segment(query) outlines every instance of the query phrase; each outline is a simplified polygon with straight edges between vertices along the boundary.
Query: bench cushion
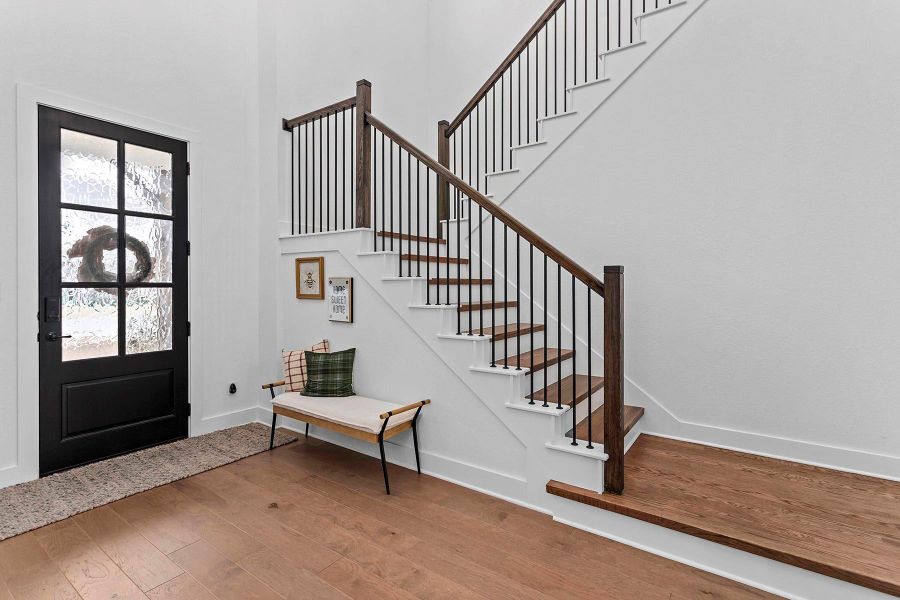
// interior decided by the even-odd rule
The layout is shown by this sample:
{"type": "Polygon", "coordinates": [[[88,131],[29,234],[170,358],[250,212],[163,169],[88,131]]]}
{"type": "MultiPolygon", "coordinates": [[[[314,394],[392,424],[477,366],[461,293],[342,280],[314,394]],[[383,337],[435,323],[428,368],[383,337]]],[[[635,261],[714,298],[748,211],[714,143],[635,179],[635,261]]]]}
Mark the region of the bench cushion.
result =
{"type": "MultiPolygon", "coordinates": [[[[392,403],[357,395],[341,397],[309,397],[296,392],[286,392],[274,397],[273,404],[284,408],[363,431],[376,434],[380,432],[382,425],[379,415],[388,411],[400,408],[404,405],[392,403]]],[[[417,414],[414,409],[389,418],[388,430],[411,420],[417,414]]]]}

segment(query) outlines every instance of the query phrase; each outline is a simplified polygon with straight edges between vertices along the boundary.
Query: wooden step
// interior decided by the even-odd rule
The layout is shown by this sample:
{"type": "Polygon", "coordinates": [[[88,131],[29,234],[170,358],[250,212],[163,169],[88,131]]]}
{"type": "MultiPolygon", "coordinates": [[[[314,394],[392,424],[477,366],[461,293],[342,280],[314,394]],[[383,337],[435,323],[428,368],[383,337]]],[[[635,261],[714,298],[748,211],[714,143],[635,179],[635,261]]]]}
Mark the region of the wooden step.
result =
{"type": "Polygon", "coordinates": [[[509,301],[505,302],[501,301],[486,301],[482,302],[462,303],[458,306],[458,311],[463,312],[485,310],[493,310],[507,308],[516,308],[519,302],[515,301],[509,301]]]}
{"type": "Polygon", "coordinates": [[[568,359],[574,357],[574,350],[566,349],[547,348],[545,353],[543,348],[539,348],[531,352],[525,352],[519,355],[504,359],[498,360],[496,364],[500,366],[508,366],[513,369],[518,365],[536,372],[546,367],[568,359]]]}
{"type": "MultiPolygon", "coordinates": [[[[546,485],[548,493],[636,519],[895,596],[900,597],[900,537],[900,482],[644,434],[639,437],[625,457],[625,484],[622,494],[603,493],[552,480],[546,485]]],[[[835,597],[854,597],[852,591],[835,597]]]]}
{"type": "MultiPolygon", "coordinates": [[[[604,435],[604,411],[602,407],[602,400],[600,400],[599,405],[588,418],[586,417],[576,425],[576,440],[588,440],[588,422],[590,419],[591,425],[591,442],[602,444],[604,435]]],[[[625,424],[625,435],[629,432],[644,414],[644,408],[626,405],[624,418],[625,424]]],[[[569,430],[566,435],[570,438],[573,431],[569,430]]]]}
{"type": "MultiPolygon", "coordinates": [[[[536,392],[527,398],[543,403],[546,396],[548,403],[557,403],[557,394],[559,391],[559,401],[566,406],[573,404],[573,381],[574,383],[574,400],[575,404],[588,397],[588,376],[581,374],[567,376],[560,382],[556,382],[536,392]]],[[[602,396],[596,393],[603,387],[604,377],[593,376],[591,380],[591,387],[592,397],[598,404],[602,403],[602,396]]]]}
{"type": "Polygon", "coordinates": [[[466,258],[460,258],[443,256],[415,254],[401,254],[401,260],[407,260],[421,262],[425,261],[430,262],[435,262],[443,264],[468,264],[469,260],[466,258]]]}
{"type": "Polygon", "coordinates": [[[382,230],[377,233],[378,237],[382,237],[421,242],[424,243],[429,243],[446,244],[448,240],[440,238],[421,236],[388,231],[382,230]]]}
{"type": "Polygon", "coordinates": [[[520,324],[511,323],[509,324],[500,325],[471,330],[472,335],[481,335],[490,336],[493,340],[498,341],[543,331],[545,327],[541,324],[519,323],[520,324]]]}
{"type": "Polygon", "coordinates": [[[493,281],[494,280],[490,279],[452,278],[438,277],[434,277],[428,280],[430,285],[477,285],[492,285],[493,281]]]}

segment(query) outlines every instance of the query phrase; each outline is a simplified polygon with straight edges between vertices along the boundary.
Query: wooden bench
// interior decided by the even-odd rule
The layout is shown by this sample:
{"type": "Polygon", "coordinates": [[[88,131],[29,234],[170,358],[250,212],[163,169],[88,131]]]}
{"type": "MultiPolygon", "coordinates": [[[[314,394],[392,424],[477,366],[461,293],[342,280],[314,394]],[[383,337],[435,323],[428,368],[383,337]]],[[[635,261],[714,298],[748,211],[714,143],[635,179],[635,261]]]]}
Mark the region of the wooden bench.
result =
{"type": "Polygon", "coordinates": [[[277,415],[283,415],[306,423],[306,437],[311,424],[365,441],[379,445],[386,492],[390,494],[384,441],[412,428],[417,471],[421,474],[417,436],[417,422],[421,408],[430,403],[430,398],[406,405],[401,405],[356,395],[343,397],[319,397],[305,396],[297,392],[285,392],[276,395],[275,388],[285,385],[284,380],[263,385],[262,389],[268,389],[272,395],[273,415],[270,442],[270,451],[273,447],[277,415]]]}

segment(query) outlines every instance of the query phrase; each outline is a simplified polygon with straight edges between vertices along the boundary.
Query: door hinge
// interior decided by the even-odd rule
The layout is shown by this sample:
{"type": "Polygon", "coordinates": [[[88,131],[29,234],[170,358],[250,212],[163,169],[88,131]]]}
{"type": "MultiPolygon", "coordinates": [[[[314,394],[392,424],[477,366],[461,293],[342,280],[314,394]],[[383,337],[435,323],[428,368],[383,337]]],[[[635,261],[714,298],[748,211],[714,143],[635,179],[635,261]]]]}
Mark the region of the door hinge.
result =
{"type": "Polygon", "coordinates": [[[190,241],[186,241],[186,255],[189,256],[191,255],[191,243],[190,241]]]}
{"type": "Polygon", "coordinates": [[[187,162],[186,165],[186,175],[189,176],[191,175],[191,166],[190,162],[187,162]]]}
{"type": "Polygon", "coordinates": [[[187,335],[189,338],[191,334],[191,323],[189,320],[186,325],[187,335]]]}

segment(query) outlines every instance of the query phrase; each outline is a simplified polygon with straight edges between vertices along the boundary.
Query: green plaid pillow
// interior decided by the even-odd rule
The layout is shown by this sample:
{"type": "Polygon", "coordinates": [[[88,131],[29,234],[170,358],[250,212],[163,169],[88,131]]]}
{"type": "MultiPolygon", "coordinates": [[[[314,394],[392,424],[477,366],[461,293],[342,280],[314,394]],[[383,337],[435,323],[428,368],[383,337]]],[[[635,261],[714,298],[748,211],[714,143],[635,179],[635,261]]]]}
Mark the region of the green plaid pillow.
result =
{"type": "Polygon", "coordinates": [[[352,380],[353,365],[355,356],[355,347],[341,352],[323,353],[306,351],[306,360],[308,379],[306,386],[301,393],[306,396],[325,397],[349,396],[354,395],[352,380]]]}

